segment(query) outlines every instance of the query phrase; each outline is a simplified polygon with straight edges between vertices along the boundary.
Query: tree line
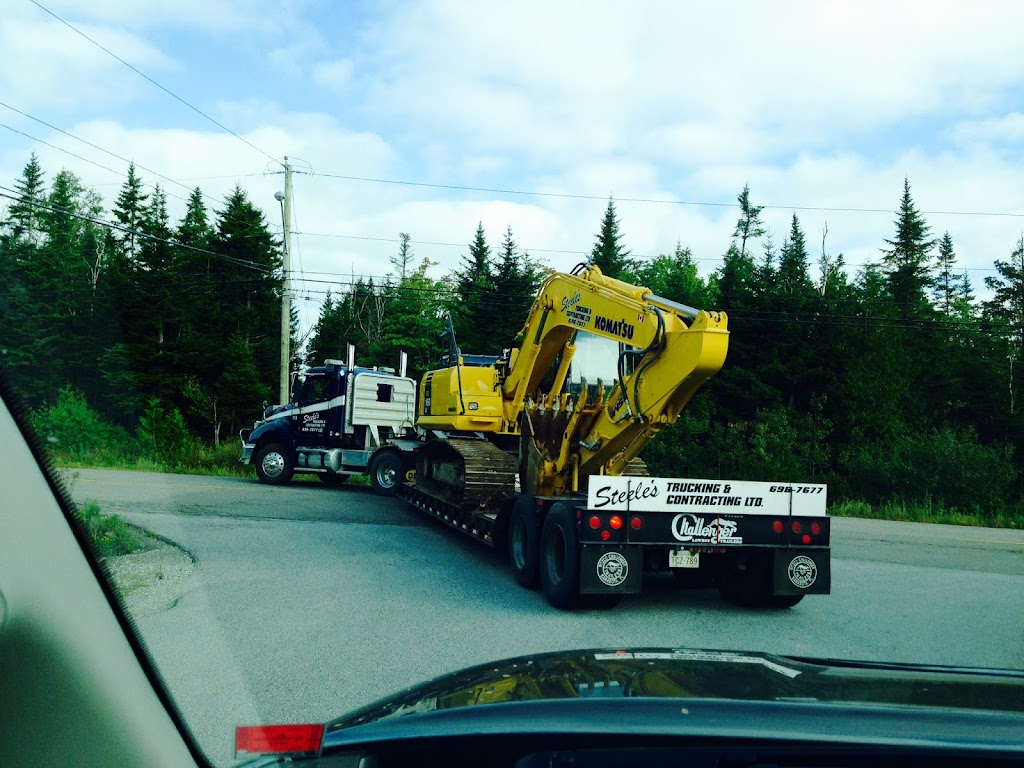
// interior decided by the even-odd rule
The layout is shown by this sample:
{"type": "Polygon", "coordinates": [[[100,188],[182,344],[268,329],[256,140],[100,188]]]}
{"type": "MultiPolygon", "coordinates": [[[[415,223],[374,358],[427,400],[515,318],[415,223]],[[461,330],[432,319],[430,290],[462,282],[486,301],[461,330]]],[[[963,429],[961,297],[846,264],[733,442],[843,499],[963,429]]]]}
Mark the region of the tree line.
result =
{"type": "MultiPolygon", "coordinates": [[[[815,259],[797,214],[777,246],[746,186],[737,197],[739,217],[717,271],[702,277],[691,249],[681,246],[648,260],[629,254],[613,199],[607,204],[589,257],[602,271],[679,302],[728,312],[731,336],[726,366],[644,453],[653,474],[828,482],[832,498],[958,510],[992,518],[1021,513],[1021,478],[1015,457],[1022,446],[1020,353],[1024,344],[1024,235],[994,262],[994,276],[985,279],[989,299],[980,301],[958,258],[952,233],[935,236],[915,204],[906,180],[889,237],[880,236],[881,263],[848,269],[842,254],[828,253],[825,238],[815,259]]],[[[132,167],[106,219],[100,197],[69,172],[60,170],[49,184],[34,155],[13,187],[0,227],[0,360],[6,379],[34,406],[52,405],[69,386],[104,419],[152,435],[159,414],[176,414],[181,426],[212,443],[254,419],[278,381],[282,272],[280,246],[260,212],[237,185],[212,212],[199,188],[192,191],[182,220],[172,224],[160,185],[148,192],[132,167]]],[[[403,232],[387,277],[355,279],[327,295],[298,364],[344,357],[347,343],[356,344],[359,364],[395,366],[400,351],[408,351],[413,376],[436,366],[448,314],[463,353],[497,354],[510,346],[549,268],[518,246],[510,226],[494,246],[480,223],[456,269],[437,279],[433,262],[415,257],[410,236],[403,232]]]]}

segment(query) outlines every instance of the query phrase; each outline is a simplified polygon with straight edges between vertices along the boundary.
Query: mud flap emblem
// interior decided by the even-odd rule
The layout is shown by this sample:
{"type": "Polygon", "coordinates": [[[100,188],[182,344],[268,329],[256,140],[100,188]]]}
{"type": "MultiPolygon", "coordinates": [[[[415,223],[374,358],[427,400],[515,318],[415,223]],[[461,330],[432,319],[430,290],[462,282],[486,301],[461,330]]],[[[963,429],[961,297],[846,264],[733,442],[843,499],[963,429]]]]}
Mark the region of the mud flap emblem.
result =
{"type": "Polygon", "coordinates": [[[612,551],[606,553],[599,558],[596,568],[597,575],[601,582],[610,587],[615,587],[620,585],[626,580],[628,573],[628,564],[626,559],[622,554],[612,551]]]}
{"type": "Polygon", "coordinates": [[[792,559],[789,564],[788,569],[788,576],[791,583],[795,586],[801,589],[807,589],[813,585],[817,577],[817,568],[815,563],[811,558],[802,555],[792,559]]]}

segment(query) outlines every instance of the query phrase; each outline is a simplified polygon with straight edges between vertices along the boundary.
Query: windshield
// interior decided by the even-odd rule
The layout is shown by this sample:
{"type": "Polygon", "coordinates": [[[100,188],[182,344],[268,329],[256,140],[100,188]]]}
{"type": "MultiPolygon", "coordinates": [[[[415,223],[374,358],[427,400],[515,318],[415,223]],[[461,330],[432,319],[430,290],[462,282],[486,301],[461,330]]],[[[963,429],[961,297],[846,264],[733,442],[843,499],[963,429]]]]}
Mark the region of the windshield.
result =
{"type": "Polygon", "coordinates": [[[576,649],[682,648],[1024,670],[1024,235],[1020,39],[1024,10],[1019,4],[639,4],[251,3],[229,0],[204,6],[14,1],[0,20],[5,62],[0,84],[0,378],[40,440],[169,695],[213,765],[232,761],[236,725],[327,722],[415,683],[501,658],[576,649]],[[534,346],[575,338],[576,351],[568,370],[529,371],[534,346]],[[437,341],[450,315],[463,365],[440,365],[450,340],[437,341]],[[606,385],[607,402],[581,402],[581,379],[606,385]]]}

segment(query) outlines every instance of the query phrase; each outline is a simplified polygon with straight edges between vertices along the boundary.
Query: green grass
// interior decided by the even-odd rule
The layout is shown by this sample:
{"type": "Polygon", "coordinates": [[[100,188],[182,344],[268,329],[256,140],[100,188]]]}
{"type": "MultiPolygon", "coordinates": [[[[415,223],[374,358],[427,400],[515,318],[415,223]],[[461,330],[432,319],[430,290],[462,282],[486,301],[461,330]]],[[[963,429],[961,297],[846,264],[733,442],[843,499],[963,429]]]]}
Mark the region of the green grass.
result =
{"type": "Polygon", "coordinates": [[[1001,513],[990,515],[983,515],[975,513],[965,513],[955,509],[948,509],[932,502],[918,503],[909,503],[895,500],[874,506],[862,501],[844,500],[829,507],[828,511],[830,515],[844,517],[854,517],[885,520],[947,524],[967,526],[1024,529],[1024,515],[1001,513]]]}
{"type": "Polygon", "coordinates": [[[78,511],[79,517],[86,529],[94,546],[101,557],[113,557],[148,549],[148,536],[145,532],[126,523],[116,515],[107,515],[102,513],[98,504],[93,501],[86,501],[78,511]]]}

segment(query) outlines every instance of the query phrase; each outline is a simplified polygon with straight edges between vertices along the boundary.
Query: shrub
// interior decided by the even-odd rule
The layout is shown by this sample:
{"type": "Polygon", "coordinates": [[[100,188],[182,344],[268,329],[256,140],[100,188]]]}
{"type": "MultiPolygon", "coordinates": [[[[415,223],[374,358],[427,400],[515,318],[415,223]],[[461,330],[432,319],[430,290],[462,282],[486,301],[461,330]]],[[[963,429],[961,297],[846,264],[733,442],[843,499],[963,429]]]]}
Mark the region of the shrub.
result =
{"type": "Polygon", "coordinates": [[[124,429],[108,423],[95,411],[89,407],[83,393],[68,386],[60,390],[56,404],[36,410],[31,417],[32,426],[40,437],[49,446],[52,456],[59,461],[74,463],[104,464],[120,460],[135,453],[137,449],[134,439],[124,429]]]}

